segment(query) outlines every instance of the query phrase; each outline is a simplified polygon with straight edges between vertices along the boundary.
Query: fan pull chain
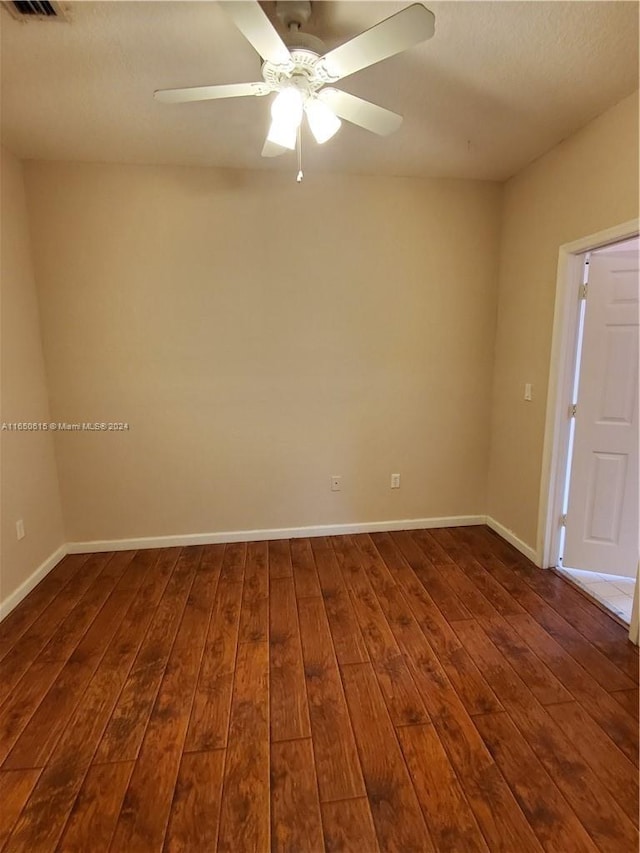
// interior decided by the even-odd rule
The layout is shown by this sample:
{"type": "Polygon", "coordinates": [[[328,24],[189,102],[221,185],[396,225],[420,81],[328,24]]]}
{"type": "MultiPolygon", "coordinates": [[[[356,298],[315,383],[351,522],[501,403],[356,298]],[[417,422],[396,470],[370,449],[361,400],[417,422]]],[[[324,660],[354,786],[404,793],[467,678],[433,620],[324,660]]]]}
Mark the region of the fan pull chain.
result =
{"type": "Polygon", "coordinates": [[[302,139],[301,126],[299,126],[297,133],[297,142],[298,164],[298,171],[296,179],[297,183],[301,183],[303,179],[302,160],[302,139]]]}

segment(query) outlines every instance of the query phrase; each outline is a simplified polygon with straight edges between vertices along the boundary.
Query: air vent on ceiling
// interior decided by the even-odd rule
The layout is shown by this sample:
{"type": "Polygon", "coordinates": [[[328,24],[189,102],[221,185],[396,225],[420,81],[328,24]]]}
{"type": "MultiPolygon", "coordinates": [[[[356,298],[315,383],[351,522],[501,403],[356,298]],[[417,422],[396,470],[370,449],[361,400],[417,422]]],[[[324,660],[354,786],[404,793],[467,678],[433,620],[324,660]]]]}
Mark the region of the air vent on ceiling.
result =
{"type": "Polygon", "coordinates": [[[21,21],[40,20],[65,20],[66,16],[60,4],[54,0],[8,0],[10,1],[1,3],[13,17],[21,21]]]}

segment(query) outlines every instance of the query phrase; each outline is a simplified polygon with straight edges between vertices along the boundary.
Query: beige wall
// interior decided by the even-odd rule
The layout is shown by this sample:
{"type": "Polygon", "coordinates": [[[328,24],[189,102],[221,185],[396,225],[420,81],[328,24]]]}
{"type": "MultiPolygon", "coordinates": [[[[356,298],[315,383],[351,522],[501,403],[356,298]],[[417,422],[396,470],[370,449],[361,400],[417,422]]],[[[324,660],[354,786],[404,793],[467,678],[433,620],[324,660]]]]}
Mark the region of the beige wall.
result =
{"type": "MultiPolygon", "coordinates": [[[[1,212],[2,228],[0,273],[1,277],[1,370],[2,404],[0,418],[2,422],[49,422],[49,410],[36,293],[30,254],[30,243],[21,163],[4,148],[1,155],[1,212]]],[[[0,431],[1,489],[0,605],[7,600],[64,541],[62,520],[52,434],[45,432],[22,432],[0,431]],[[16,535],[16,522],[19,518],[24,521],[26,536],[18,542],[16,535]]]]}
{"type": "Polygon", "coordinates": [[[68,540],[74,541],[485,513],[501,187],[485,182],[308,175],[299,187],[291,174],[183,168],[32,163],[25,167],[53,417],[65,421],[127,421],[128,433],[61,433],[55,438],[68,540]],[[328,490],[332,474],[343,475],[342,492],[328,490]],[[402,474],[401,490],[388,488],[392,471],[402,474]]]}
{"type": "Polygon", "coordinates": [[[506,183],[505,188],[500,258],[498,319],[496,339],[487,512],[532,548],[536,544],[540,483],[558,254],[560,245],[605,229],[638,216],[638,97],[637,92],[598,118],[506,183]],[[524,382],[533,383],[534,400],[530,403],[523,400],[524,382]]]}

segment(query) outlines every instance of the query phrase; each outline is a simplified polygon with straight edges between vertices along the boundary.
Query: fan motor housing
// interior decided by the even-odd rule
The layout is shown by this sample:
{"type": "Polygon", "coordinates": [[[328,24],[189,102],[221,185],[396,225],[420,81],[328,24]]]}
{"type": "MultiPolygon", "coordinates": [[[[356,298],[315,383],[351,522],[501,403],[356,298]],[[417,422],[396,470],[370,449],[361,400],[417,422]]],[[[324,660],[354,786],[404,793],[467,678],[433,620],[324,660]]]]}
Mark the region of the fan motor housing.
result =
{"type": "Polygon", "coordinates": [[[314,51],[306,49],[291,50],[291,62],[285,65],[281,65],[269,62],[265,62],[262,68],[262,74],[265,81],[273,90],[278,90],[284,85],[290,84],[293,80],[297,88],[304,88],[307,92],[312,93],[317,91],[329,82],[333,82],[335,78],[330,77],[325,71],[321,62],[319,54],[314,51]]]}
{"type": "Polygon", "coordinates": [[[326,49],[323,41],[319,38],[309,33],[303,32],[300,30],[289,30],[284,36],[283,40],[290,51],[303,50],[311,51],[318,56],[324,55],[326,49]]]}

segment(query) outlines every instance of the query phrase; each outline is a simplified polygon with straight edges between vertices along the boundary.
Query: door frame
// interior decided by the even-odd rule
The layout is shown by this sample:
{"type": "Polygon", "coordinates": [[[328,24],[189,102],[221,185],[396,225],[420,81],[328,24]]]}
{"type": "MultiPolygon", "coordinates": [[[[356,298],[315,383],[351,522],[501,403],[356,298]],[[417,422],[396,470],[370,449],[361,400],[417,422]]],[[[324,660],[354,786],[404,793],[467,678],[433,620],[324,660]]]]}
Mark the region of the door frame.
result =
{"type": "Polygon", "coordinates": [[[539,565],[543,568],[555,567],[558,553],[563,491],[567,460],[569,432],[567,428],[567,418],[575,367],[579,305],[578,291],[582,282],[583,266],[581,255],[606,245],[638,236],[640,229],[640,219],[636,218],[560,246],[558,260],[552,341],[547,397],[538,522],[538,533],[536,547],[539,565]]]}

